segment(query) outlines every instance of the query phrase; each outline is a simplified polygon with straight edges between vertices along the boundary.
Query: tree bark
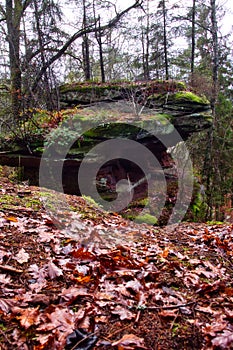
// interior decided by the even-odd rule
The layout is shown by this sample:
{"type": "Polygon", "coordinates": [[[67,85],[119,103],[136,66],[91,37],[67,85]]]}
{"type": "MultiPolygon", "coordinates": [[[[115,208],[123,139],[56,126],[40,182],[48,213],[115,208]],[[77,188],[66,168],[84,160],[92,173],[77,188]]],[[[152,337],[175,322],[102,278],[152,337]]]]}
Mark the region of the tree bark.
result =
{"type": "MultiPolygon", "coordinates": [[[[40,24],[40,18],[38,9],[38,5],[37,0],[34,0],[35,17],[36,23],[36,28],[38,36],[39,49],[41,58],[42,65],[44,65],[46,63],[46,59],[44,51],[44,44],[43,35],[40,24]]],[[[54,106],[51,96],[50,86],[49,82],[49,78],[47,72],[47,70],[44,75],[44,83],[46,99],[46,105],[48,110],[53,110],[54,106]]]]}
{"type": "Polygon", "coordinates": [[[213,113],[215,113],[215,105],[217,100],[218,90],[218,78],[219,62],[218,41],[218,30],[216,14],[216,1],[214,0],[210,0],[211,6],[211,28],[212,40],[213,48],[212,77],[213,86],[212,91],[212,101],[211,101],[213,113]]]}
{"type": "Polygon", "coordinates": [[[20,64],[20,25],[22,13],[22,2],[19,0],[14,1],[15,6],[13,7],[13,0],[6,0],[6,13],[7,35],[7,39],[9,47],[10,74],[11,86],[11,94],[12,116],[14,121],[18,120],[20,116],[21,104],[21,94],[22,80],[20,64]]]}
{"type": "Polygon", "coordinates": [[[167,12],[165,0],[162,0],[162,4],[163,22],[163,28],[164,46],[164,51],[165,69],[165,79],[167,80],[169,79],[169,75],[168,58],[167,40],[167,12]]]}
{"type": "Polygon", "coordinates": [[[100,16],[99,14],[98,19],[96,18],[95,3],[93,0],[93,10],[95,22],[96,24],[95,37],[99,47],[99,57],[101,76],[101,80],[103,84],[106,80],[105,75],[104,56],[103,51],[102,37],[101,26],[101,21],[100,16]]]}
{"type": "Polygon", "coordinates": [[[196,40],[196,0],[193,0],[192,11],[192,27],[191,52],[191,85],[193,85],[194,73],[195,56],[196,40]]]}
{"type": "Polygon", "coordinates": [[[143,71],[144,79],[148,81],[149,79],[150,81],[150,77],[149,58],[150,43],[149,39],[150,23],[149,4],[149,0],[147,0],[146,7],[146,24],[145,35],[142,27],[142,37],[143,63],[143,71]]]}
{"type": "MultiPolygon", "coordinates": [[[[84,31],[83,38],[82,50],[83,56],[83,60],[85,79],[87,81],[91,79],[91,71],[90,58],[89,41],[88,34],[85,32],[84,31]]],[[[86,0],[83,0],[83,28],[87,28],[88,27],[87,20],[87,11],[86,0]]]]}
{"type": "Polygon", "coordinates": [[[98,21],[99,25],[98,30],[98,32],[96,32],[97,41],[99,46],[99,52],[100,62],[101,78],[102,83],[106,82],[105,81],[105,70],[104,63],[103,48],[102,41],[101,30],[101,26],[100,17],[99,15],[98,21]]]}
{"type": "MultiPolygon", "coordinates": [[[[211,129],[209,131],[209,143],[207,149],[209,156],[209,163],[205,162],[205,166],[207,173],[206,177],[207,179],[207,186],[206,184],[208,203],[209,207],[209,211],[207,219],[212,219],[214,207],[214,198],[215,194],[213,190],[214,184],[219,183],[219,166],[220,166],[218,157],[216,157],[216,147],[217,143],[216,136],[219,137],[218,133],[219,129],[219,122],[216,115],[216,104],[218,97],[218,75],[219,63],[218,40],[218,28],[216,14],[216,0],[210,0],[211,12],[211,28],[213,53],[212,60],[212,88],[211,105],[213,116],[213,121],[211,129]]],[[[215,216],[217,210],[217,213],[219,208],[215,207],[215,216]]]]}

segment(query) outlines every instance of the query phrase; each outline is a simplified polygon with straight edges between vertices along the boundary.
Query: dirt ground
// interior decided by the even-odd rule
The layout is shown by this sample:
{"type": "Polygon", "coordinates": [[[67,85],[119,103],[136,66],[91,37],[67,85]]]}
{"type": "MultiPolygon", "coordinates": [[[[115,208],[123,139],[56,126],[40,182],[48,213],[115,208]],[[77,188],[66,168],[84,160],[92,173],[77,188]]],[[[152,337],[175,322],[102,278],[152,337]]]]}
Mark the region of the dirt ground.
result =
{"type": "Polygon", "coordinates": [[[184,223],[162,228],[127,221],[117,214],[103,212],[84,199],[76,196],[65,196],[68,207],[59,206],[59,216],[54,216],[44,204],[44,198],[50,196],[39,188],[14,184],[2,177],[0,184],[0,349],[31,349],[35,350],[88,349],[102,350],[107,349],[158,349],[162,350],[173,349],[233,349],[233,224],[216,224],[184,223]]]}

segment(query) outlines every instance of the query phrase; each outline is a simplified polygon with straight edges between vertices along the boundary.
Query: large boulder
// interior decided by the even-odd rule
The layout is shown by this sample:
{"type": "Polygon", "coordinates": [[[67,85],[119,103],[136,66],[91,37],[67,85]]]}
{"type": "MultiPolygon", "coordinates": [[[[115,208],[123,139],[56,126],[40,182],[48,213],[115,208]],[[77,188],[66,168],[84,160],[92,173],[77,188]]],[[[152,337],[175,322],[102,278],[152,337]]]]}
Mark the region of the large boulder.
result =
{"type": "MultiPolygon", "coordinates": [[[[96,109],[119,110],[119,118],[121,113],[127,112],[134,120],[138,119],[138,125],[146,126],[146,130],[150,123],[149,128],[156,132],[167,133],[171,133],[170,122],[175,127],[182,137],[186,139],[190,134],[210,127],[212,120],[212,115],[210,103],[204,96],[200,96],[188,89],[184,83],[171,81],[153,81],[149,82],[126,83],[128,82],[109,84],[99,84],[95,83],[89,84],[85,83],[67,84],[60,87],[60,103],[62,108],[75,107],[73,106],[86,107],[91,107],[96,109]]],[[[98,134],[100,129],[96,130],[98,134]]],[[[104,131],[102,127],[101,133],[104,131]]]]}
{"type": "MultiPolygon", "coordinates": [[[[210,103],[204,96],[200,96],[189,89],[182,82],[158,81],[147,82],[104,84],[91,83],[69,84],[60,87],[60,102],[62,110],[59,115],[65,116],[65,120],[50,132],[46,139],[47,147],[50,145],[54,159],[52,159],[52,176],[48,180],[48,186],[57,189],[57,184],[60,179],[55,168],[63,165],[62,183],[66,193],[80,194],[78,179],[79,169],[83,159],[89,154],[89,173],[103,155],[102,153],[96,154],[94,147],[106,140],[125,139],[134,141],[150,150],[157,161],[157,167],[150,163],[151,158],[145,159],[148,166],[151,178],[158,184],[156,192],[163,188],[165,178],[168,190],[167,197],[168,207],[175,201],[177,186],[177,172],[174,168],[174,161],[167,151],[169,147],[174,146],[181,141],[185,141],[193,133],[209,128],[212,123],[212,115],[210,103]],[[66,142],[71,146],[65,155],[63,151],[66,142]]],[[[108,150],[113,158],[103,159],[95,180],[99,191],[104,198],[115,198],[119,181],[126,180],[131,184],[135,185],[134,200],[145,198],[147,194],[147,181],[142,181],[145,176],[144,170],[133,161],[128,161],[125,155],[129,154],[128,145],[124,148],[122,143],[118,159],[112,149],[108,150]]],[[[39,161],[40,152],[44,150],[44,140],[38,140],[34,137],[30,144],[30,149],[35,157],[26,155],[1,155],[1,164],[24,166],[24,176],[35,184],[38,179],[39,161]]],[[[155,194],[155,202],[157,203],[159,197],[155,194]]]]}

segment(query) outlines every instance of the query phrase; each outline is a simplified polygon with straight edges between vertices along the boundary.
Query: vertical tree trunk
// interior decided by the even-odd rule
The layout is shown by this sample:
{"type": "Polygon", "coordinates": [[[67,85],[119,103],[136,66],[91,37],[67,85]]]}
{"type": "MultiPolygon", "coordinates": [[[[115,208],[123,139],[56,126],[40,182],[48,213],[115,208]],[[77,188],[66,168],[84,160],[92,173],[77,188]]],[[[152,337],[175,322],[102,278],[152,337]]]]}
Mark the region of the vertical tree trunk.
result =
{"type": "Polygon", "coordinates": [[[99,18],[99,29],[98,33],[99,43],[99,49],[100,63],[101,75],[101,79],[104,84],[105,81],[105,70],[104,63],[103,50],[102,41],[101,32],[100,27],[101,29],[100,16],[99,18]]]}
{"type": "Polygon", "coordinates": [[[105,70],[104,61],[103,48],[102,41],[101,24],[100,15],[99,15],[97,20],[96,16],[95,5],[95,1],[93,1],[93,9],[95,24],[95,34],[96,40],[98,44],[99,48],[100,69],[101,71],[101,81],[104,83],[106,79],[105,78],[105,70]]]}
{"type": "Polygon", "coordinates": [[[216,114],[216,104],[218,96],[218,75],[219,63],[218,40],[218,29],[216,15],[216,0],[210,0],[211,10],[211,28],[213,53],[212,56],[212,89],[211,104],[213,116],[213,120],[212,127],[209,132],[209,143],[207,148],[208,156],[208,161],[205,166],[207,172],[206,176],[207,180],[206,182],[209,211],[207,219],[212,219],[214,212],[215,218],[218,216],[218,212],[219,208],[214,199],[215,194],[214,190],[214,186],[218,185],[220,181],[219,172],[220,163],[220,159],[216,156],[217,152],[218,143],[216,139],[216,134],[218,138],[218,133],[219,125],[216,114]]]}
{"type": "MultiPolygon", "coordinates": [[[[101,28],[100,30],[101,26],[100,16],[99,16],[97,21],[96,16],[95,19],[96,23],[98,22],[98,28],[96,24],[95,36],[99,47],[99,55],[100,63],[101,77],[101,81],[104,83],[106,79],[105,78],[105,71],[104,62],[103,47],[102,43],[101,28]]],[[[95,8],[94,10],[94,16],[95,14],[95,8]]]]}
{"type": "Polygon", "coordinates": [[[218,41],[218,29],[216,15],[216,1],[214,0],[210,0],[211,6],[211,28],[212,40],[213,48],[212,77],[213,86],[212,91],[212,100],[211,102],[213,111],[215,114],[215,105],[217,100],[218,90],[218,76],[219,62],[218,41]]]}
{"type": "Polygon", "coordinates": [[[167,81],[169,79],[169,75],[168,58],[167,40],[167,12],[166,5],[165,1],[167,0],[162,0],[162,4],[163,22],[163,28],[164,46],[164,57],[165,63],[165,77],[167,81]]]}
{"type": "Polygon", "coordinates": [[[146,7],[146,22],[145,35],[142,27],[142,40],[143,58],[143,71],[144,79],[148,81],[149,79],[150,81],[150,77],[149,58],[150,43],[149,39],[150,23],[149,4],[149,0],[147,0],[146,7]]]}
{"type": "MultiPolygon", "coordinates": [[[[35,17],[36,23],[36,28],[37,30],[39,47],[41,59],[42,64],[44,65],[46,64],[46,60],[44,52],[44,44],[43,35],[40,24],[40,18],[38,9],[38,5],[37,0],[34,0],[35,17]]],[[[53,110],[54,108],[54,106],[50,89],[49,79],[47,71],[45,71],[44,76],[45,93],[46,101],[46,105],[48,110],[53,110]]]]}
{"type": "Polygon", "coordinates": [[[21,101],[22,97],[21,94],[22,86],[22,82],[20,62],[20,24],[22,13],[22,4],[20,0],[16,0],[13,7],[13,0],[6,0],[6,12],[7,34],[7,38],[9,46],[10,73],[11,85],[11,95],[12,115],[14,121],[18,121],[20,116],[21,105],[21,101]]]}
{"type": "MultiPolygon", "coordinates": [[[[82,46],[83,60],[84,68],[85,80],[90,80],[91,78],[91,73],[90,58],[89,45],[89,41],[87,33],[86,32],[83,36],[83,42],[82,46]]],[[[83,0],[83,28],[86,28],[87,26],[87,13],[86,0],[83,0]]]]}
{"type": "Polygon", "coordinates": [[[196,0],[193,0],[192,11],[192,31],[191,48],[191,85],[193,85],[194,73],[195,56],[196,38],[195,39],[196,33],[196,0]]]}

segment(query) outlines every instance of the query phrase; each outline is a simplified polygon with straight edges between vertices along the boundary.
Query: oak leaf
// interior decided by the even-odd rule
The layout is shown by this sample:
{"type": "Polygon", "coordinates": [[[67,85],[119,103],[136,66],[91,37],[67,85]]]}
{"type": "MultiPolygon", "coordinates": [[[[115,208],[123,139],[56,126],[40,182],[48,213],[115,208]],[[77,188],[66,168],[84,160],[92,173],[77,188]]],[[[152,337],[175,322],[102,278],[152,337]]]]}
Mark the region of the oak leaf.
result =
{"type": "Polygon", "coordinates": [[[112,346],[128,346],[126,345],[135,346],[142,346],[144,342],[144,339],[142,338],[140,338],[133,334],[125,334],[121,339],[113,343],[112,342],[112,346]]]}
{"type": "Polygon", "coordinates": [[[14,257],[15,261],[16,259],[18,263],[22,264],[28,262],[28,261],[30,257],[28,253],[23,249],[25,248],[21,248],[17,255],[14,257]]]}

